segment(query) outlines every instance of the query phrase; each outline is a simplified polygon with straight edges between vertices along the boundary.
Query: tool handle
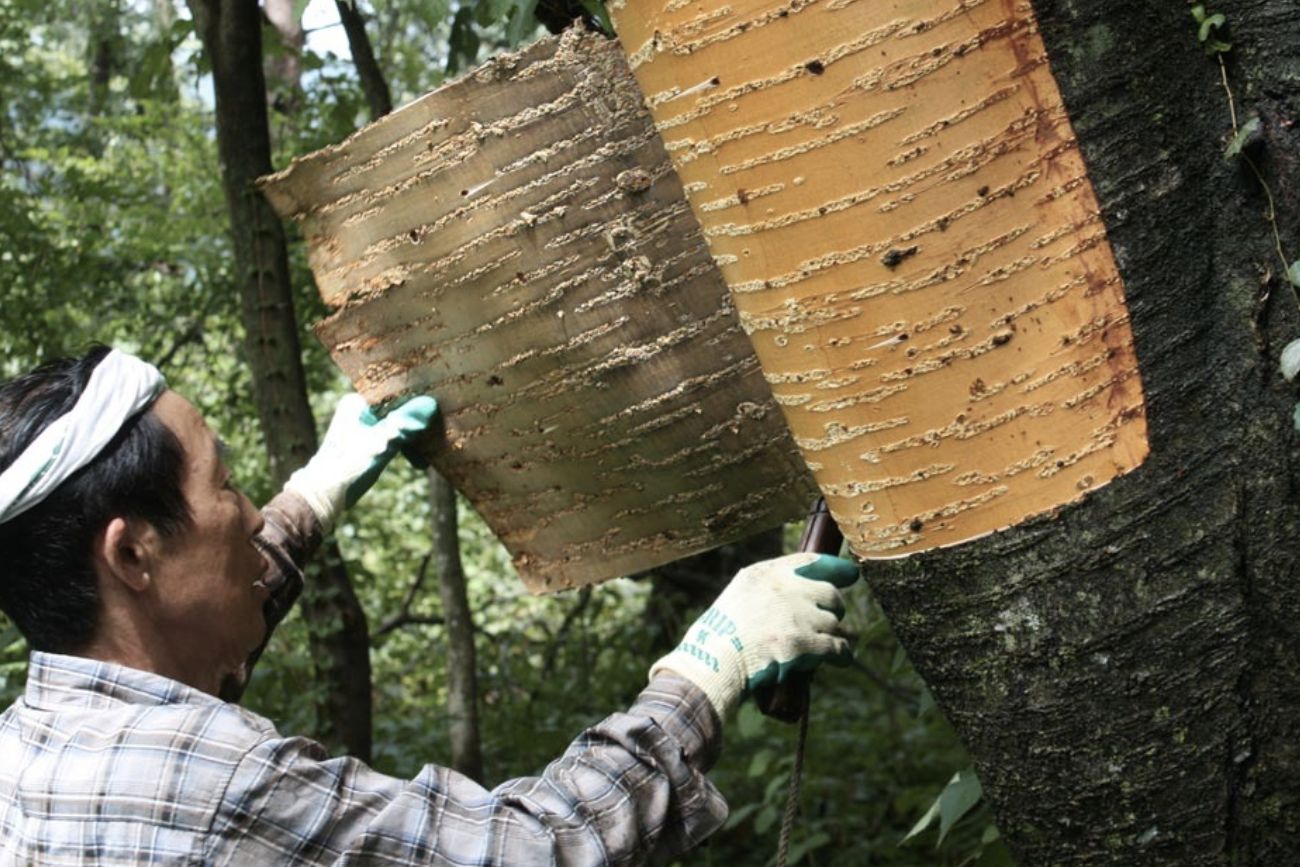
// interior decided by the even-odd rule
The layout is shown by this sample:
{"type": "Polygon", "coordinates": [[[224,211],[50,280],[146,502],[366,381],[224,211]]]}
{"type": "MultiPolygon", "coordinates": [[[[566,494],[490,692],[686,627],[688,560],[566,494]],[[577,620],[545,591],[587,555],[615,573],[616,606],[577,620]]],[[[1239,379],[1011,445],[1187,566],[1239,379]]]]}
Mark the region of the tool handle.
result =
{"type": "MultiPolygon", "coordinates": [[[[787,723],[797,722],[806,713],[809,703],[812,672],[795,672],[783,682],[760,687],[755,690],[755,699],[760,710],[763,714],[787,723]]],[[[831,515],[824,499],[819,497],[807,517],[799,545],[799,552],[812,552],[838,555],[843,542],[843,535],[831,515]]]]}

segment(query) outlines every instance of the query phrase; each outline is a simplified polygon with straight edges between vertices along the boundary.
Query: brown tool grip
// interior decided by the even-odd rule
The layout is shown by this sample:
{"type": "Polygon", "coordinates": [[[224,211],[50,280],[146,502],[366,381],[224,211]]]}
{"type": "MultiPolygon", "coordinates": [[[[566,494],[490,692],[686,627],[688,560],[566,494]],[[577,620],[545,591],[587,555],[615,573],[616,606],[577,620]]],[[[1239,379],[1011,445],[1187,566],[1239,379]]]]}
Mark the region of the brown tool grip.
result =
{"type": "MultiPolygon", "coordinates": [[[[758,687],[754,695],[756,703],[763,714],[787,723],[797,722],[808,709],[812,672],[795,672],[782,682],[758,687]]],[[[806,521],[799,545],[799,552],[812,552],[838,555],[843,542],[843,535],[830,514],[824,498],[819,498],[814,505],[806,521]]]]}

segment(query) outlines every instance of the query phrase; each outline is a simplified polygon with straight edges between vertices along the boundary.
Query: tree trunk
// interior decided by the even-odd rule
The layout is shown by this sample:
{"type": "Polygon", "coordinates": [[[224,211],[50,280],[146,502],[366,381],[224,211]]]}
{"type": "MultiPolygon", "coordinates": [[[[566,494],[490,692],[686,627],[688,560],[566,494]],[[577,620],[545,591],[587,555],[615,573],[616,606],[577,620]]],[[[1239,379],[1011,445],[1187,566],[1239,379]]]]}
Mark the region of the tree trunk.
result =
{"type": "Polygon", "coordinates": [[[121,40],[120,28],[121,10],[118,0],[105,0],[90,7],[90,25],[88,31],[90,57],[88,65],[89,77],[88,112],[92,119],[108,113],[110,96],[109,89],[111,80],[120,62],[121,40]]]}
{"type": "Polygon", "coordinates": [[[452,768],[477,781],[483,780],[482,756],[479,733],[475,634],[459,546],[456,490],[435,469],[428,470],[434,544],[434,563],[438,577],[447,641],[448,728],[452,768]]]}
{"type": "MultiPolygon", "coordinates": [[[[317,444],[313,417],[308,403],[290,284],[285,236],[282,223],[253,185],[256,178],[271,171],[270,144],[262,67],[260,14],[256,4],[237,0],[190,0],[189,6],[213,69],[219,154],[232,235],[235,268],[240,293],[247,359],[253,373],[254,397],[267,447],[273,484],[278,487],[314,453],[317,444]]],[[[368,759],[371,739],[371,687],[366,622],[335,544],[329,544],[309,570],[303,605],[318,675],[324,686],[318,737],[332,746],[341,745],[351,754],[368,759]]]]}
{"type": "MultiPolygon", "coordinates": [[[[1300,858],[1300,655],[1296,433],[1291,419],[1296,393],[1276,373],[1279,351],[1300,332],[1295,292],[1284,283],[1261,187],[1245,164],[1219,156],[1232,124],[1218,63],[1198,47],[1195,24],[1182,3],[1039,2],[1039,21],[1124,274],[1148,405],[1152,455],[1142,468],[1061,514],[971,545],[873,569],[872,578],[900,638],[971,750],[1008,841],[1022,864],[1284,865],[1300,858]]],[[[1300,128],[1300,7],[1290,0],[1218,3],[1229,22],[1227,70],[1239,121],[1259,117],[1263,140],[1247,151],[1273,188],[1281,237],[1294,258],[1300,233],[1300,128]]]]}
{"type": "MultiPolygon", "coordinates": [[[[649,87],[647,96],[681,161],[724,159],[729,127],[742,121],[750,93],[815,87],[842,72],[833,66],[870,43],[863,70],[800,118],[813,145],[843,140],[849,95],[864,88],[879,95],[868,107],[886,113],[932,73],[955,74],[1009,44],[1018,54],[991,83],[1000,89],[1049,62],[1069,117],[1036,130],[1005,153],[1012,165],[1031,165],[1032,149],[1073,126],[1098,203],[1079,206],[1100,213],[1123,283],[1129,316],[1116,306],[1104,324],[1131,323],[1149,424],[1150,458],[1079,503],[965,545],[867,565],[867,573],[905,647],[971,751],[1007,842],[1024,865],[1279,865],[1295,863],[1300,849],[1300,637],[1296,550],[1298,534],[1295,393],[1276,373],[1280,348],[1300,333],[1296,294],[1281,277],[1300,228],[1300,10],[1292,0],[1240,0],[1216,6],[1228,19],[1226,68],[1240,125],[1257,116],[1261,132],[1245,153],[1272,186],[1283,255],[1265,216],[1270,206],[1247,162],[1220,158],[1233,126],[1217,59],[1205,55],[1187,6],[1103,0],[969,0],[963,3],[796,3],[738,13],[670,3],[662,11],[697,17],[674,31],[659,20],[642,35],[619,27],[644,83],[658,55],[699,62],[709,48],[782,20],[855,10],[885,18],[879,31],[840,30],[836,35],[855,47],[822,55],[809,48],[809,23],[793,47],[811,56],[784,64],[753,48],[745,56],[770,68],[771,78],[759,80],[739,61],[693,79],[705,96],[649,87]],[[717,109],[705,143],[675,125],[674,113],[717,109]],[[1009,25],[979,30],[977,42],[949,41],[952,29],[999,14],[1009,25]],[[923,55],[910,50],[922,33],[933,43],[923,55]],[[1040,32],[1047,52],[1030,44],[1040,32]]],[[[861,160],[924,166],[927,159],[962,159],[963,126],[993,93],[952,80],[967,108],[941,121],[928,154],[899,147],[921,141],[901,131],[861,150],[861,160]]],[[[899,217],[914,201],[901,196],[858,219],[868,245],[926,224],[899,217]]],[[[934,234],[871,251],[902,280],[921,255],[934,254],[934,234]]],[[[790,163],[810,148],[776,151],[771,136],[790,128],[767,127],[746,160],[790,163]]],[[[739,219],[712,232],[715,253],[759,232],[739,219]]],[[[957,165],[932,186],[913,189],[917,203],[941,186],[960,188],[965,172],[957,165]]],[[[850,196],[854,161],[842,160],[832,195],[850,196]]],[[[788,282],[854,260],[827,256],[788,282]]],[[[744,205],[755,188],[724,172],[743,192],[717,207],[744,205]]],[[[890,127],[882,120],[854,132],[859,143],[890,127]]],[[[1043,201],[1016,189],[1011,211],[1043,201]]],[[[1076,239],[1100,252],[1094,227],[1076,239]]],[[[993,347],[1021,345],[1022,330],[993,347]]],[[[917,374],[926,349],[903,374],[917,374]]],[[[956,218],[934,228],[959,232],[956,218]]],[[[977,203],[999,188],[976,190],[977,203]]],[[[1075,334],[1055,325],[1046,336],[1075,334]]]]}
{"type": "Polygon", "coordinates": [[[277,34],[279,45],[265,59],[265,76],[269,85],[267,97],[272,108],[286,114],[295,114],[301,104],[302,57],[305,47],[305,34],[301,21],[302,10],[306,5],[290,0],[262,0],[265,17],[277,34]]]}
{"type": "Polygon", "coordinates": [[[393,105],[388,85],[375,57],[371,42],[365,28],[365,18],[357,4],[360,0],[336,0],[336,6],[348,40],[350,51],[370,112],[372,122],[392,111],[393,105]]]}

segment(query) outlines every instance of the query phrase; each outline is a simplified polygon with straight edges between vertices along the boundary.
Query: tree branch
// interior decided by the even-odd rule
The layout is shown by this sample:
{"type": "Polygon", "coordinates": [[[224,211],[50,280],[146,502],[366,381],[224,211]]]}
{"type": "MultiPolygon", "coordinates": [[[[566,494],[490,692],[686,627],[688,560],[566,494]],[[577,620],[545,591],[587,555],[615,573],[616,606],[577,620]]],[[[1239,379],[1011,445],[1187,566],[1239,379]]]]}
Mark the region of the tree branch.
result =
{"type": "Polygon", "coordinates": [[[397,612],[385,620],[371,635],[371,643],[401,627],[418,624],[429,625],[441,625],[446,621],[440,615],[424,615],[412,614],[411,608],[428,575],[429,567],[436,552],[432,548],[422,559],[415,578],[407,590],[397,612]]]}

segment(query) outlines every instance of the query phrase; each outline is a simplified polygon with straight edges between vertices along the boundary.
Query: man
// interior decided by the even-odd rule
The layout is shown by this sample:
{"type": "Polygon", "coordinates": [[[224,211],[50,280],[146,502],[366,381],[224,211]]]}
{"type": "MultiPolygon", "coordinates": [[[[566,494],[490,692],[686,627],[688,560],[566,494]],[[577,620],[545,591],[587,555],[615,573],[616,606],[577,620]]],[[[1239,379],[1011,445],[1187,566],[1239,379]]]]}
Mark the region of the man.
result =
{"type": "Polygon", "coordinates": [[[142,360],[101,346],[81,358],[57,361],[0,387],[0,607],[22,630],[32,648],[26,694],[0,716],[0,863],[135,864],[150,862],[208,864],[630,864],[666,862],[716,829],[726,816],[725,802],[705,777],[720,747],[720,724],[746,691],[785,672],[847,653],[846,639],[838,635],[839,587],[856,580],[856,566],[840,558],[794,555],[743,569],[678,648],[652,666],[649,685],[627,712],[612,715],[584,733],[539,777],[509,781],[490,791],[451,771],[429,764],[412,780],[391,779],[348,757],[331,759],[309,739],[281,736],[269,721],[218,697],[246,677],[249,661],[301,586],[300,568],[342,508],[360,496],[402,445],[427,427],[437,404],[419,397],[377,420],[355,396],[342,401],[320,449],[260,514],[231,483],[219,441],[196,410],[142,360]]]}

